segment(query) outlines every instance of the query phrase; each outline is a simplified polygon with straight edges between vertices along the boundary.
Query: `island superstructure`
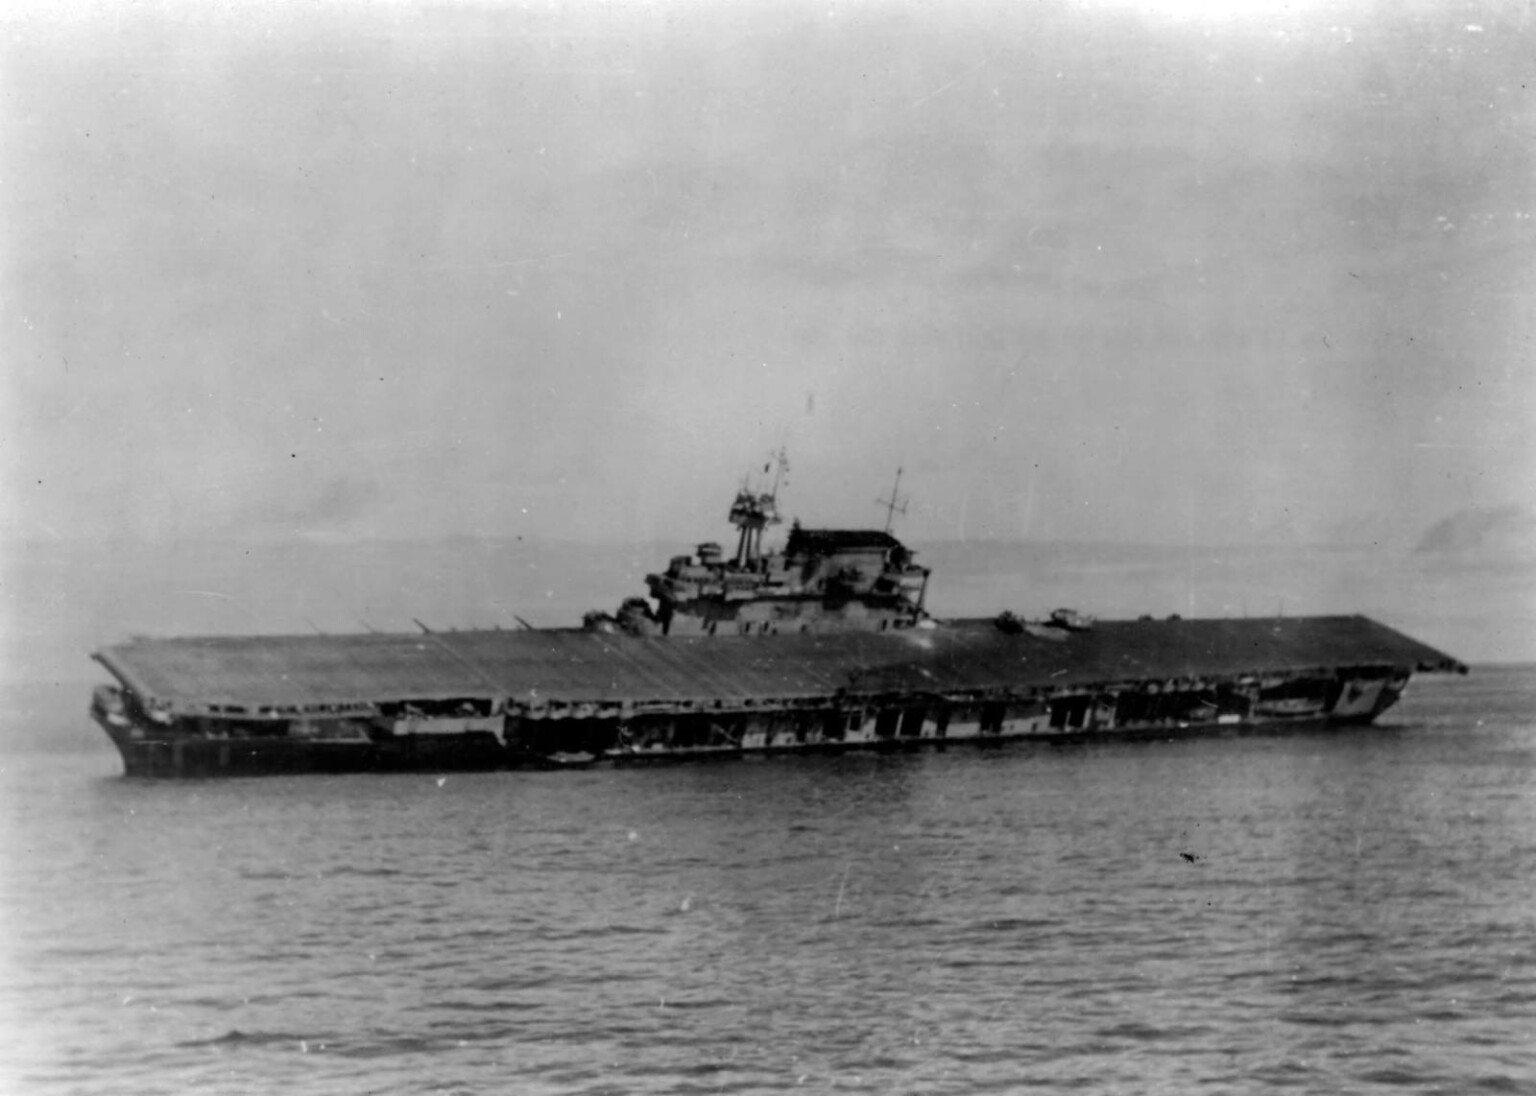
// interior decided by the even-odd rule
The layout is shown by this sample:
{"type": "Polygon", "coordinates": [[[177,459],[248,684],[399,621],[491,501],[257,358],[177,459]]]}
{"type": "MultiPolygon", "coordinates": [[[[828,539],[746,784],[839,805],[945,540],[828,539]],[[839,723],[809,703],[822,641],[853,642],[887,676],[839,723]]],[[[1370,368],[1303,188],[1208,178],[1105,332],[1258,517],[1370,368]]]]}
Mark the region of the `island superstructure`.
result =
{"type": "Polygon", "coordinates": [[[765,549],[764,532],[778,522],[777,487],[757,492],[743,485],[728,514],[738,534],[732,553],[709,541],[646,579],[650,597],[629,598],[613,613],[589,612],[580,628],[147,639],[106,647],[94,655],[117,681],[96,688],[90,711],[120,751],[128,775],[163,777],[315,772],[477,770],[761,753],[934,745],[1076,735],[1189,733],[1280,724],[1341,725],[1369,723],[1397,701],[1414,672],[1466,672],[1456,659],[1363,616],[1097,621],[1068,609],[1031,621],[1006,610],[988,619],[936,620],[925,607],[932,573],[888,530],[791,527],[782,550],[765,549]]]}

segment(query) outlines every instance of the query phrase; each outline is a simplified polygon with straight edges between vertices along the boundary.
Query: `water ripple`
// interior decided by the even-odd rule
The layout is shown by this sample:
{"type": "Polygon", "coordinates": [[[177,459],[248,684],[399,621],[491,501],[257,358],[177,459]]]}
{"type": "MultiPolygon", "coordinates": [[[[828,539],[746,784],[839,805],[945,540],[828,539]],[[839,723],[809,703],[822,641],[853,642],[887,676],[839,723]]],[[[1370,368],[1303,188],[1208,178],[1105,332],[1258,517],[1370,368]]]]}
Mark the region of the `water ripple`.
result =
{"type": "Polygon", "coordinates": [[[0,1089],[75,1096],[197,1092],[387,1093],[1156,1092],[1523,1091],[1536,1023],[1536,674],[1508,672],[1474,695],[1421,691],[1418,715],[1382,732],[1160,741],[558,773],[461,775],[442,786],[415,776],[156,785],[58,773],[36,783],[5,774],[18,854],[0,862],[8,905],[0,997],[12,1061],[0,1089]]]}

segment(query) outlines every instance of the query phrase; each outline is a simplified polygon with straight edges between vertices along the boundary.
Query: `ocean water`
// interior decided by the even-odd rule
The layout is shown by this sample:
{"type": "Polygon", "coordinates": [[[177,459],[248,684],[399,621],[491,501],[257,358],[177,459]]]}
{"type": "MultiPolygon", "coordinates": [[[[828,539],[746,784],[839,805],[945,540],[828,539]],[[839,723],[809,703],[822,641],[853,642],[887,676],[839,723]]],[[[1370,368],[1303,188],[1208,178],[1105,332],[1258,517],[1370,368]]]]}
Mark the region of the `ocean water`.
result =
{"type": "Polygon", "coordinates": [[[970,1093],[985,1092],[1168,1093],[1522,1092],[1536,1087],[1536,668],[1487,668],[1461,679],[1422,679],[1380,726],[1367,729],[704,763],[587,772],[277,778],[181,783],[124,781],[113,753],[21,753],[1,758],[0,1090],[17,1093],[970,1093]]]}

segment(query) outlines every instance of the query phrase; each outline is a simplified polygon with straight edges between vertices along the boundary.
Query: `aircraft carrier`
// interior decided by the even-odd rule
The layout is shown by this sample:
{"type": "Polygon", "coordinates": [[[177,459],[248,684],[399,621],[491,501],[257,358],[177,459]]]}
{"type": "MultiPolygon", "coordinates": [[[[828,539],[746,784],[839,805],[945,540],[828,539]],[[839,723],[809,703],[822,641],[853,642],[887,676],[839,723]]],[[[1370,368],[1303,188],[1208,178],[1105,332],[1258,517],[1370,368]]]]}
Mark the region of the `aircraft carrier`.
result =
{"type": "Polygon", "coordinates": [[[139,639],[94,654],[117,682],[96,687],[90,711],[120,752],[130,777],[198,777],[323,772],[494,770],[784,752],[917,747],[1063,736],[1196,733],[1276,725],[1368,724],[1397,701],[1413,673],[1467,671],[1450,656],[1363,616],[1097,621],[1065,608],[1035,622],[1005,611],[989,619],[937,620],[925,608],[931,572],[888,530],[791,528],[782,550],[765,550],[763,532],[778,521],[777,484],[767,491],[739,490],[729,514],[737,533],[733,552],[707,542],[647,578],[648,592],[570,628],[377,634],[139,639]]]}

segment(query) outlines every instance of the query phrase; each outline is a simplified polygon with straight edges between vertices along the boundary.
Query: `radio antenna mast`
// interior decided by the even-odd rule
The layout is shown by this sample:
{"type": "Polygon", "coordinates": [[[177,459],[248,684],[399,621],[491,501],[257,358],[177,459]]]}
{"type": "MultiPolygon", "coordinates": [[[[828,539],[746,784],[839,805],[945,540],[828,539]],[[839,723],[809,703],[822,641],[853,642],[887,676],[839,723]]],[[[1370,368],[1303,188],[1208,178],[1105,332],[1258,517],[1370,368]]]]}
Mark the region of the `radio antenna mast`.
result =
{"type": "Polygon", "coordinates": [[[899,496],[899,487],[903,469],[898,467],[892,491],[889,498],[877,498],[876,504],[886,507],[887,515],[884,532],[889,533],[893,523],[894,515],[898,513],[905,516],[907,512],[908,499],[899,496]]]}

